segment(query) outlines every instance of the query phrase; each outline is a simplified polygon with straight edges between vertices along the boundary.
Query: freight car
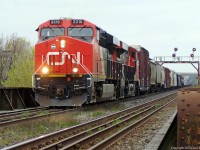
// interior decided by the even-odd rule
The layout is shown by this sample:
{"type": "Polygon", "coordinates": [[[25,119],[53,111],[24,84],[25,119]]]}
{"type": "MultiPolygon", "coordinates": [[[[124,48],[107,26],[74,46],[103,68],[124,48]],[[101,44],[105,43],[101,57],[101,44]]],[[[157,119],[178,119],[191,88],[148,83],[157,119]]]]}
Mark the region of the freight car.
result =
{"type": "Polygon", "coordinates": [[[41,24],[36,30],[38,33],[38,41],[35,47],[35,72],[33,75],[33,88],[36,94],[35,99],[42,106],[80,106],[85,103],[94,103],[107,100],[120,99],[129,96],[134,96],[143,93],[158,91],[169,87],[171,81],[171,86],[173,86],[175,76],[171,74],[171,79],[169,79],[170,73],[169,69],[164,68],[158,64],[156,64],[154,77],[152,76],[154,72],[150,65],[149,52],[145,48],[138,45],[129,46],[125,43],[94,24],[85,20],[79,19],[69,19],[63,18],[61,19],[49,20],[41,24]],[[154,86],[152,81],[155,77],[154,86]]]}
{"type": "Polygon", "coordinates": [[[170,70],[171,69],[164,67],[165,75],[165,82],[164,86],[165,84],[164,89],[169,89],[170,87],[171,80],[172,80],[170,76],[170,70]]]}
{"type": "Polygon", "coordinates": [[[143,47],[142,47],[139,45],[133,45],[131,46],[137,50],[136,65],[137,63],[136,72],[134,78],[136,89],[136,95],[140,95],[142,93],[147,93],[149,91],[150,87],[150,81],[149,74],[150,70],[149,59],[149,54],[148,50],[147,50],[143,47]]]}
{"type": "Polygon", "coordinates": [[[150,92],[156,92],[164,90],[166,87],[166,82],[168,81],[164,81],[168,79],[167,76],[165,78],[165,68],[159,64],[152,61],[150,61],[150,77],[151,83],[150,92]]]}

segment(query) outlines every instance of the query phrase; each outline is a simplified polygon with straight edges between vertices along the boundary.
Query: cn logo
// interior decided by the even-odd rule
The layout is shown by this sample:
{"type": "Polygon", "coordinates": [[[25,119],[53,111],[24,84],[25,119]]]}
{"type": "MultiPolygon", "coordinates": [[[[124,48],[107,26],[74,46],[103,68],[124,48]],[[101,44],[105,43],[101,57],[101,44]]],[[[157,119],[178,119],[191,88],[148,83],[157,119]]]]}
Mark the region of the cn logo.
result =
{"type": "Polygon", "coordinates": [[[72,63],[73,63],[77,62],[75,63],[80,64],[80,52],[77,52],[77,55],[73,54],[70,54],[66,52],[61,53],[57,52],[48,52],[46,57],[47,61],[47,64],[50,65],[63,65],[65,62],[65,58],[66,56],[69,60],[71,56],[75,56],[75,58],[72,58],[72,63]],[[63,55],[61,57],[61,61],[59,62],[51,62],[50,64],[50,57],[51,55],[55,56],[58,55],[56,56],[63,55]]]}

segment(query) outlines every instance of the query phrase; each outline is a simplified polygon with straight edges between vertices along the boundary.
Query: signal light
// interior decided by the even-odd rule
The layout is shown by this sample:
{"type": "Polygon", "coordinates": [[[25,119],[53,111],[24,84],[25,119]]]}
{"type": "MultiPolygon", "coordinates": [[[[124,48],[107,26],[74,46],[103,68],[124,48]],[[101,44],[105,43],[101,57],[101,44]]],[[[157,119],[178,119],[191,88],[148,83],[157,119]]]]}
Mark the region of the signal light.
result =
{"type": "Polygon", "coordinates": [[[176,57],[176,54],[172,54],[172,57],[176,57]]]}
{"type": "Polygon", "coordinates": [[[174,51],[178,51],[178,48],[174,48],[174,51]]]}

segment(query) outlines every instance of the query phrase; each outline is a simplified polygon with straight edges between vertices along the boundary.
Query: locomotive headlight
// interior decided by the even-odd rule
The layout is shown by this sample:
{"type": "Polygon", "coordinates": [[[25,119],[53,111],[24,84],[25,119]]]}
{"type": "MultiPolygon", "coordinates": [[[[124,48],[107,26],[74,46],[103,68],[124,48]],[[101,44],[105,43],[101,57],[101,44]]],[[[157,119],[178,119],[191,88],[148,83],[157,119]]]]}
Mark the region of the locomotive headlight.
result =
{"type": "Polygon", "coordinates": [[[46,74],[50,71],[49,70],[47,67],[43,67],[42,69],[42,73],[45,74],[46,74]]]}
{"type": "Polygon", "coordinates": [[[65,48],[66,46],[66,40],[60,40],[60,46],[61,48],[65,48]]]}
{"type": "Polygon", "coordinates": [[[75,67],[72,69],[73,73],[77,73],[78,72],[78,68],[76,67],[75,67]]]}
{"type": "Polygon", "coordinates": [[[77,73],[79,69],[78,70],[78,66],[77,62],[74,62],[72,67],[72,71],[73,73],[77,73]]]}

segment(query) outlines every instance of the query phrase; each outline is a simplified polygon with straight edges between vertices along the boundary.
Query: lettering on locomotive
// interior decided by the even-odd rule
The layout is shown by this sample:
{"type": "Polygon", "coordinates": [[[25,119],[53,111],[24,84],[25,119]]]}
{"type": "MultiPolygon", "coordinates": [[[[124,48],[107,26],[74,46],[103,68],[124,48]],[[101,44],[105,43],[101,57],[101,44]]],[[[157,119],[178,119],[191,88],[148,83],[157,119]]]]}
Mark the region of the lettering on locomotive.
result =
{"type": "Polygon", "coordinates": [[[48,66],[49,65],[53,65],[57,66],[60,65],[64,65],[65,61],[65,57],[68,57],[66,58],[71,59],[69,58],[75,56],[75,58],[72,58],[72,63],[75,63],[80,64],[80,52],[77,52],[77,55],[73,54],[68,54],[70,53],[66,52],[61,53],[62,57],[61,55],[61,61],[59,62],[55,62],[55,61],[50,63],[50,58],[51,54],[53,56],[59,56],[60,54],[60,52],[48,52],[46,57],[47,61],[48,66]]]}

